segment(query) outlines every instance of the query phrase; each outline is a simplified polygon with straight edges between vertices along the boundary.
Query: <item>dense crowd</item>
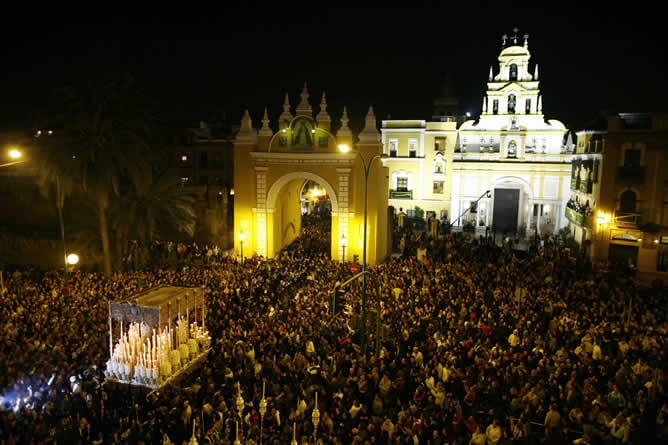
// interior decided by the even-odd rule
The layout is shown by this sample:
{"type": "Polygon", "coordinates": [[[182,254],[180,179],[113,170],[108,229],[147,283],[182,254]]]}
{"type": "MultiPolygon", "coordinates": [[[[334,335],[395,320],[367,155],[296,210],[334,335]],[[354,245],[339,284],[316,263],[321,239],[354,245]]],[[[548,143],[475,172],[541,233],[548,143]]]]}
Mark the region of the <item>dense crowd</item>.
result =
{"type": "Polygon", "coordinates": [[[254,257],[242,262],[234,256],[192,266],[121,273],[106,278],[96,273],[75,272],[65,286],[60,274],[28,270],[5,277],[6,290],[0,299],[0,444],[204,444],[260,443],[385,444],[627,444],[656,443],[668,441],[666,382],[666,298],[658,289],[642,292],[629,277],[607,272],[556,246],[522,255],[505,245],[464,239],[462,234],[448,234],[437,239],[405,233],[404,254],[370,268],[367,280],[367,330],[360,336],[360,280],[350,281],[344,299],[333,308],[334,286],[352,277],[349,266],[329,259],[328,229],[311,220],[298,239],[273,259],[254,257]],[[206,325],[212,339],[206,359],[175,383],[155,390],[105,381],[104,371],[109,352],[108,301],[121,301],[146,289],[161,286],[205,286],[206,325]],[[246,404],[240,414],[234,402],[240,391],[246,404]],[[312,416],[316,402],[321,416],[316,428],[312,416]],[[264,391],[267,413],[259,414],[264,391]]]}

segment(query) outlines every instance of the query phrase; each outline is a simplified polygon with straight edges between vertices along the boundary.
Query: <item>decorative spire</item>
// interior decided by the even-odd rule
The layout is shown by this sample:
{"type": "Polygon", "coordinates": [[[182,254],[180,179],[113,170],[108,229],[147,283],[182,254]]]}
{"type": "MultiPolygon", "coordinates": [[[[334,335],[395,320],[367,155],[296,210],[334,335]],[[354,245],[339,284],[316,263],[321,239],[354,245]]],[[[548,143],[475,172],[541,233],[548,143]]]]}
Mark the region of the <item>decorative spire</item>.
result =
{"type": "Polygon", "coordinates": [[[246,109],[240,123],[240,128],[235,139],[240,142],[255,142],[255,134],[254,130],[252,126],[252,121],[248,110],[246,109]]]}
{"type": "Polygon", "coordinates": [[[542,96],[541,94],[538,98],[538,104],[537,111],[540,113],[542,113],[542,96]]]}
{"type": "Polygon", "coordinates": [[[264,113],[262,121],[263,124],[259,131],[259,136],[271,136],[274,134],[269,126],[270,119],[269,121],[269,118],[267,108],[265,107],[264,113]]]}
{"type": "Polygon", "coordinates": [[[526,35],[525,33],[523,37],[524,39],[524,48],[528,49],[528,41],[529,35],[527,32],[526,35]]]}
{"type": "Polygon", "coordinates": [[[493,81],[493,68],[491,65],[489,71],[489,75],[488,79],[489,81],[493,81]]]}
{"type": "Polygon", "coordinates": [[[300,104],[296,107],[296,115],[306,115],[311,116],[312,112],[312,108],[308,100],[310,95],[307,88],[307,84],[308,83],[304,82],[304,86],[302,91],[300,95],[301,96],[301,100],[300,104]]]}
{"type": "Polygon", "coordinates": [[[487,112],[487,97],[486,94],[483,98],[482,106],[482,110],[483,114],[487,112]]]}
{"type": "Polygon", "coordinates": [[[370,106],[365,120],[365,126],[359,136],[359,142],[364,144],[375,143],[380,142],[380,134],[376,127],[377,123],[373,108],[374,107],[370,106]]]}
{"type": "Polygon", "coordinates": [[[341,120],[341,126],[337,133],[337,137],[350,137],[352,136],[352,132],[349,126],[349,120],[346,107],[344,106],[343,112],[340,122],[341,120]]]}
{"type": "Polygon", "coordinates": [[[327,105],[326,96],[325,92],[323,92],[320,104],[320,111],[317,116],[316,118],[319,124],[326,122],[331,122],[331,118],[329,114],[327,112],[327,105]]]}
{"type": "Polygon", "coordinates": [[[506,46],[506,42],[508,37],[507,34],[503,34],[502,37],[502,47],[505,47],[506,46]]]}
{"type": "Polygon", "coordinates": [[[538,76],[539,71],[538,68],[538,64],[536,64],[534,72],[534,80],[538,80],[539,77],[538,76]]]}
{"type": "Polygon", "coordinates": [[[290,105],[288,93],[286,91],[285,95],[283,107],[283,111],[279,119],[282,122],[290,122],[293,118],[293,116],[290,111],[290,105]]]}

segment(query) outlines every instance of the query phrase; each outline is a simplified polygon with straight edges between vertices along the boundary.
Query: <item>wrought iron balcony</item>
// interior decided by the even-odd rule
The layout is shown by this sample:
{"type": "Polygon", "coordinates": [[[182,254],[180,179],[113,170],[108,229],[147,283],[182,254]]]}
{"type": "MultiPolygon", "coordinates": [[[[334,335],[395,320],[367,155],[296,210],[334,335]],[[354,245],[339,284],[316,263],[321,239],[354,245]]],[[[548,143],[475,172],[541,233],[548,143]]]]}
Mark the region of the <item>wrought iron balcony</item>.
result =
{"type": "Polygon", "coordinates": [[[390,199],[413,199],[413,195],[412,190],[390,190],[390,199]]]}

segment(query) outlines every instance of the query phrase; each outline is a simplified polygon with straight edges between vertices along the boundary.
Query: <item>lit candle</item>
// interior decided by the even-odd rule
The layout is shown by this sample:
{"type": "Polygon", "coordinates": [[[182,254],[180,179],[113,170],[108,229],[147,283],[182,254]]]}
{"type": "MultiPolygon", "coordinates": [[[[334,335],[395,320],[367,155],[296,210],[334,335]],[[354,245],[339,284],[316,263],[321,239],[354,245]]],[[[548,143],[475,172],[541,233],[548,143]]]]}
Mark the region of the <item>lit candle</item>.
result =
{"type": "Polygon", "coordinates": [[[315,409],[319,408],[318,407],[318,394],[316,391],[315,396],[315,409]]]}
{"type": "Polygon", "coordinates": [[[263,381],[262,397],[264,400],[265,396],[265,381],[263,381]]]}
{"type": "Polygon", "coordinates": [[[236,439],[238,442],[239,438],[239,434],[238,421],[235,421],[236,425],[236,439]]]}
{"type": "Polygon", "coordinates": [[[296,422],[294,422],[293,425],[293,441],[296,441],[296,422]]]}

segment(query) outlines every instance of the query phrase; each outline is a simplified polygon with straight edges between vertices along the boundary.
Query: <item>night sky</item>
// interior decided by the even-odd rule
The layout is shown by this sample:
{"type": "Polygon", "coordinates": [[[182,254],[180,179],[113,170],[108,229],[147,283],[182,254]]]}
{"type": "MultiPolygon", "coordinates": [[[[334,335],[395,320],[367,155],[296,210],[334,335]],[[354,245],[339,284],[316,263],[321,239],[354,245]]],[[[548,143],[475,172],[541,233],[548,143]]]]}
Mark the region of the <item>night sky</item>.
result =
{"type": "Polygon", "coordinates": [[[297,106],[303,83],[307,82],[316,114],[322,93],[326,93],[331,117],[338,122],[343,106],[347,106],[353,129],[362,125],[369,105],[374,107],[377,118],[431,118],[433,100],[449,77],[463,110],[479,116],[490,65],[497,74],[501,37],[518,27],[520,36],[528,33],[532,67],[538,63],[545,118],[562,120],[571,130],[581,129],[602,116],[616,112],[667,111],[665,26],[657,10],[628,11],[628,4],[617,12],[599,11],[592,7],[574,9],[565,4],[552,3],[550,8],[524,8],[503,12],[483,1],[464,8],[444,1],[442,6],[403,9],[323,8],[316,3],[267,8],[252,6],[230,7],[184,4],[181,13],[157,15],[145,20],[117,16],[104,19],[104,9],[88,21],[53,19],[47,13],[33,19],[21,30],[3,26],[4,68],[0,76],[3,129],[31,126],[35,110],[55,87],[81,84],[86,80],[128,71],[167,118],[195,124],[200,120],[230,119],[237,122],[246,108],[258,127],[266,106],[274,125],[287,92],[292,106],[297,106]]]}

